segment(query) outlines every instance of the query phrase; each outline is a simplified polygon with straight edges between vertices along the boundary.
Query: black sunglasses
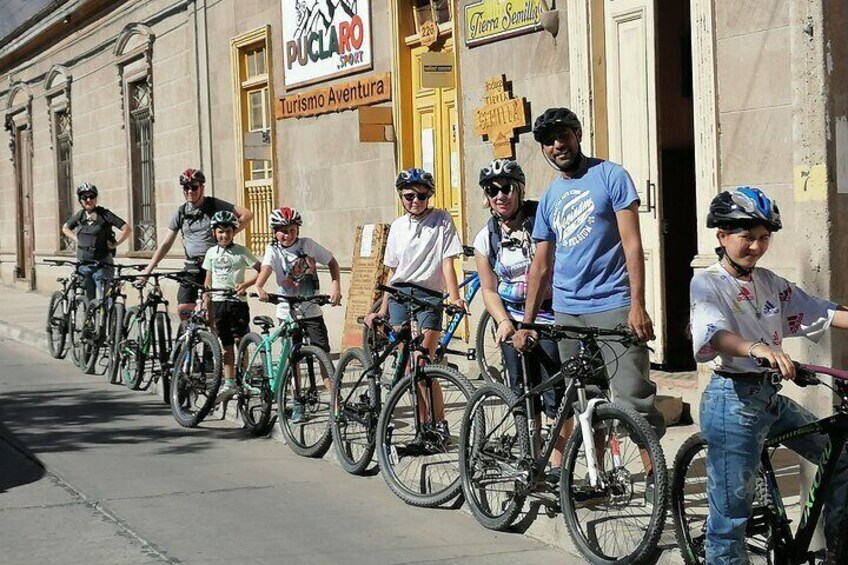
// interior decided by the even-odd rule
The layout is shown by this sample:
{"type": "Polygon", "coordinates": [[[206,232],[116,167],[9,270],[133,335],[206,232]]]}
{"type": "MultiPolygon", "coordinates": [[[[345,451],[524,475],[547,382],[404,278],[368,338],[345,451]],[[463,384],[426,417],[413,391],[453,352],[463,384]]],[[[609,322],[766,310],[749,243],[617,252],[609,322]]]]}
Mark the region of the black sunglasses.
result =
{"type": "Polygon", "coordinates": [[[563,130],[553,133],[547,135],[541,139],[542,145],[547,146],[551,146],[557,141],[564,144],[568,142],[570,134],[573,130],[569,129],[567,130],[563,130]]]}
{"type": "Polygon", "coordinates": [[[79,199],[80,201],[95,200],[97,199],[97,196],[92,194],[82,194],[84,195],[80,195],[79,199]]]}
{"type": "Polygon", "coordinates": [[[409,193],[405,194],[401,194],[402,198],[408,202],[412,202],[416,199],[420,201],[425,201],[431,197],[430,193],[409,193]]]}
{"type": "Polygon", "coordinates": [[[484,187],[484,192],[489,198],[493,198],[497,197],[500,192],[506,196],[510,196],[515,188],[515,184],[511,182],[504,186],[499,186],[492,184],[490,184],[484,187]]]}
{"type": "Polygon", "coordinates": [[[187,193],[188,192],[194,192],[198,191],[201,187],[200,185],[186,185],[184,186],[183,187],[183,191],[187,193]]]}

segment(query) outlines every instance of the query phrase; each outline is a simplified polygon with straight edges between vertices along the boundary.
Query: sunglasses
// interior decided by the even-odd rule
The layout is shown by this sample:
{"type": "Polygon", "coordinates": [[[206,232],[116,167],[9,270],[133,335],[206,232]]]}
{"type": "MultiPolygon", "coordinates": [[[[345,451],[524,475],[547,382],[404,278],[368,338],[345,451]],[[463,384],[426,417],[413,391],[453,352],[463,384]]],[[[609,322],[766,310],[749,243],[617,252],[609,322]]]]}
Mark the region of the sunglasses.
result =
{"type": "Polygon", "coordinates": [[[84,194],[79,197],[80,202],[81,201],[96,200],[97,198],[98,197],[92,194],[84,194]]]}
{"type": "Polygon", "coordinates": [[[187,185],[183,187],[183,192],[187,193],[190,192],[195,192],[199,190],[200,190],[201,186],[199,185],[187,185]]]}
{"type": "Polygon", "coordinates": [[[551,146],[557,141],[563,144],[567,143],[571,134],[571,130],[566,130],[551,134],[550,134],[541,139],[542,145],[547,146],[551,146]]]}
{"type": "Polygon", "coordinates": [[[490,198],[494,198],[498,196],[498,194],[502,194],[506,196],[510,196],[515,189],[515,186],[512,182],[504,186],[497,186],[493,184],[490,184],[484,187],[484,191],[486,195],[490,198]]]}
{"type": "Polygon", "coordinates": [[[412,202],[416,199],[419,201],[426,201],[431,197],[431,193],[409,193],[405,194],[402,194],[401,197],[408,202],[412,202]]]}

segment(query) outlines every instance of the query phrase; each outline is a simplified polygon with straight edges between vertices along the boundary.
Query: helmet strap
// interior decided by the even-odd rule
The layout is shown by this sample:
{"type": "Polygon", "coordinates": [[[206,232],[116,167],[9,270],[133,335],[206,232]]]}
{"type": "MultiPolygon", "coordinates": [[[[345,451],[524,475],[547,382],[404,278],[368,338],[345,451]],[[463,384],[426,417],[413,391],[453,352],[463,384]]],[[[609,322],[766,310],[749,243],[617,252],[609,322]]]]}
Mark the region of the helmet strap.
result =
{"type": "Polygon", "coordinates": [[[736,262],[727,254],[726,250],[723,246],[719,246],[715,250],[720,260],[720,261],[726,259],[727,263],[735,270],[740,277],[748,277],[754,272],[754,268],[748,269],[740,265],[736,262]]]}

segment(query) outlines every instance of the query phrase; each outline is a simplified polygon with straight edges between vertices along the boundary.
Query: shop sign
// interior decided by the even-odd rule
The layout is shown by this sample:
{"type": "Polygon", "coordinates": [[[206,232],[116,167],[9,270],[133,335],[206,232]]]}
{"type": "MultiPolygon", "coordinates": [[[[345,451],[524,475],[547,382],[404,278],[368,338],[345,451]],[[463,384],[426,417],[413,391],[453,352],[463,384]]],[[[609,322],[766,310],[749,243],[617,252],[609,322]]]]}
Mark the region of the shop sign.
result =
{"type": "Polygon", "coordinates": [[[280,98],[275,104],[275,115],[277,119],[298,118],[323,114],[351,109],[366,105],[370,105],[391,100],[391,73],[375,74],[357,80],[334,84],[326,87],[317,88],[280,98]]]}
{"type": "Polygon", "coordinates": [[[454,73],[454,54],[451,52],[428,52],[420,54],[421,62],[420,66],[421,72],[420,82],[422,88],[451,88],[455,86],[454,73]]]}
{"type": "Polygon", "coordinates": [[[430,48],[429,47],[437,42],[439,37],[439,30],[437,25],[431,19],[422,24],[419,33],[422,46],[430,48]]]}
{"type": "Polygon", "coordinates": [[[528,124],[525,98],[513,98],[504,74],[487,80],[483,106],[474,112],[474,125],[475,133],[492,143],[495,158],[514,158],[514,146],[515,130],[525,128],[528,124]]]}
{"type": "Polygon", "coordinates": [[[371,17],[369,0],[281,0],[284,62],[284,86],[289,89],[372,68],[371,17]]]}
{"type": "Polygon", "coordinates": [[[473,46],[541,29],[541,15],[544,10],[541,0],[478,0],[465,6],[465,41],[467,46],[473,46]]]}

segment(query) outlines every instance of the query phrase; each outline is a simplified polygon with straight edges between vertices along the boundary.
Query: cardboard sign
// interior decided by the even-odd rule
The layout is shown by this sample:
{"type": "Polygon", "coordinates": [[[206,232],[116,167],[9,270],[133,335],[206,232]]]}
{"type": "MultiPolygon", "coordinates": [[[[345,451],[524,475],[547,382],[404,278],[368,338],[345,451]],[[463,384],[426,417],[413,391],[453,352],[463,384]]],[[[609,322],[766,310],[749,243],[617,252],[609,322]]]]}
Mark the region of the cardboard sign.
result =
{"type": "Polygon", "coordinates": [[[379,298],[380,294],[376,289],[376,285],[384,283],[386,270],[383,264],[383,259],[390,226],[386,224],[375,224],[364,226],[357,226],[351,273],[351,280],[348,294],[343,337],[343,349],[362,346],[362,326],[356,319],[367,315],[375,301],[379,298]]]}
{"type": "Polygon", "coordinates": [[[487,80],[483,106],[474,112],[474,123],[475,133],[493,144],[493,150],[495,158],[514,158],[515,131],[528,125],[525,99],[513,98],[504,75],[500,75],[487,80]]]}
{"type": "Polygon", "coordinates": [[[298,118],[317,115],[351,109],[361,106],[375,104],[391,100],[391,73],[366,76],[358,80],[334,84],[327,87],[318,88],[283,97],[276,101],[275,108],[275,115],[277,119],[298,118]]]}
{"type": "Polygon", "coordinates": [[[541,15],[543,11],[542,0],[481,0],[468,4],[465,8],[465,24],[464,28],[466,45],[470,47],[541,29],[541,15]]]}

